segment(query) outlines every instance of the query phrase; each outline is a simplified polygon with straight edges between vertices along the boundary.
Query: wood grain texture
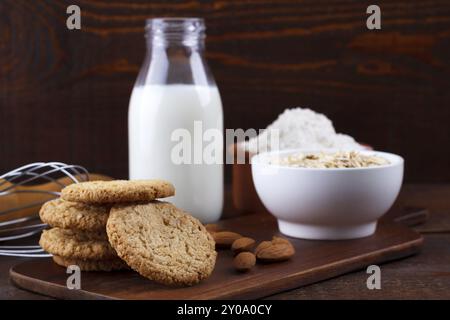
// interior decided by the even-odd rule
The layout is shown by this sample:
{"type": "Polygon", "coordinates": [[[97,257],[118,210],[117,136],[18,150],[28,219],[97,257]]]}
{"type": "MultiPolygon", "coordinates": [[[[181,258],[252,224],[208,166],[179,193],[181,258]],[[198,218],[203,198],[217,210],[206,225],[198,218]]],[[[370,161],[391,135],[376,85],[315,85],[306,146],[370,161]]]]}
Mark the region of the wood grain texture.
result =
{"type": "Polygon", "coordinates": [[[143,26],[145,18],[159,16],[200,16],[207,19],[207,57],[222,93],[226,128],[264,128],[286,107],[307,106],[326,114],[333,120],[338,131],[348,133],[376,148],[402,154],[406,159],[406,181],[441,182],[450,180],[450,170],[443,170],[450,162],[448,125],[450,121],[450,64],[450,2],[442,0],[418,1],[377,1],[382,10],[382,31],[368,31],[365,26],[366,9],[370,1],[342,0],[265,1],[261,0],[218,1],[78,0],[2,0],[0,4],[0,138],[0,172],[34,160],[57,160],[84,165],[92,172],[99,172],[119,178],[127,177],[127,112],[129,96],[144,54],[143,26]],[[65,28],[66,6],[77,3],[82,9],[82,31],[70,31],[65,28]]]}
{"type": "MultiPolygon", "coordinates": [[[[35,292],[62,299],[247,299],[259,298],[324,280],[369,266],[409,256],[419,251],[423,240],[421,235],[407,228],[394,223],[380,223],[374,236],[355,240],[335,241],[312,241],[289,238],[297,253],[287,262],[268,264],[257,264],[250,272],[243,274],[236,271],[233,266],[233,256],[230,250],[219,251],[216,267],[211,277],[194,286],[177,288],[159,285],[140,276],[134,272],[82,272],[81,290],[69,290],[66,286],[67,275],[64,268],[59,267],[50,259],[36,259],[13,267],[10,272],[11,280],[20,287],[35,292]]],[[[271,216],[262,213],[249,216],[225,220],[218,223],[226,230],[231,230],[259,241],[267,240],[278,234],[276,220],[271,216]]]]}

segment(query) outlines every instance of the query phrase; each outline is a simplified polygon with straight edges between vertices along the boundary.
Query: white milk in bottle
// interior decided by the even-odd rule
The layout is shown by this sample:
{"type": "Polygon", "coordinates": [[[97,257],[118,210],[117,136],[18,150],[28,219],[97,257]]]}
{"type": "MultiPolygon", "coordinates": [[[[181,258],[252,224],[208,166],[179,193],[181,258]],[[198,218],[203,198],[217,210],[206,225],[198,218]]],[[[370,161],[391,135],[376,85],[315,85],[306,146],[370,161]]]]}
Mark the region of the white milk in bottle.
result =
{"type": "Polygon", "coordinates": [[[215,161],[204,161],[203,156],[195,157],[195,152],[202,154],[203,150],[212,140],[204,139],[204,133],[210,130],[223,134],[223,114],[220,94],[202,56],[205,28],[202,20],[194,18],[185,19],[179,18],[151,19],[147,21],[147,55],[131,96],[128,116],[129,138],[129,169],[130,179],[164,179],[174,184],[176,191],[175,196],[164,200],[169,201],[200,219],[204,223],[216,221],[220,217],[223,205],[223,142],[222,137],[216,140],[217,146],[214,153],[215,161]],[[184,146],[181,153],[176,147],[184,146]]]}

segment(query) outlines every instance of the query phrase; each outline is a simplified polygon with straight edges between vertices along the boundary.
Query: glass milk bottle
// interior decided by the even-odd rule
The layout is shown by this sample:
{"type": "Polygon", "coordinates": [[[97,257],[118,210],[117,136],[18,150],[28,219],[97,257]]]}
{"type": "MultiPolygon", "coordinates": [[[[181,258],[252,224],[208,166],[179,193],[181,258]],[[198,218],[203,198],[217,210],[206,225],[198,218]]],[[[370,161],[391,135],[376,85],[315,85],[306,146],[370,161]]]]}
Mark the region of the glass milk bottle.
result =
{"type": "Polygon", "coordinates": [[[203,56],[205,33],[205,26],[202,19],[194,18],[159,18],[146,20],[147,53],[130,98],[128,119],[129,137],[129,171],[130,179],[164,179],[174,183],[177,195],[167,200],[190,213],[205,223],[218,220],[221,214],[223,203],[223,117],[221,98],[213,77],[203,56]]]}

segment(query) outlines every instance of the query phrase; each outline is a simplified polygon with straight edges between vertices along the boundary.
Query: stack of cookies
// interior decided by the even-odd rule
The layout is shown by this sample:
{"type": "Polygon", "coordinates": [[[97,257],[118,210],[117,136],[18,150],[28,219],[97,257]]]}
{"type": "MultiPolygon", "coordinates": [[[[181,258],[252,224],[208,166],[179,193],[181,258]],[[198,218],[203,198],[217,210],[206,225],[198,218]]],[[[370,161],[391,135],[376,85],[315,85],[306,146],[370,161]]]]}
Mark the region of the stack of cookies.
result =
{"type": "Polygon", "coordinates": [[[77,265],[84,271],[108,271],[129,268],[152,280],[165,284],[192,285],[209,276],[213,271],[217,254],[215,250],[215,242],[203,225],[195,218],[170,203],[155,200],[161,198],[173,196],[175,192],[173,185],[163,180],[147,180],[135,181],[118,180],[114,181],[97,181],[72,184],[61,191],[61,198],[50,201],[43,205],[40,211],[41,219],[53,228],[42,233],[40,244],[44,250],[52,254],[54,262],[62,266],[77,265]]]}
{"type": "Polygon", "coordinates": [[[62,199],[56,199],[48,202],[43,205],[40,211],[41,220],[53,227],[48,230],[44,230],[41,236],[40,243],[42,248],[53,255],[53,260],[61,266],[78,265],[82,271],[108,271],[126,268],[126,264],[118,257],[115,251],[108,242],[106,231],[106,224],[109,214],[110,206],[106,205],[93,205],[76,202],[67,201],[62,199]]]}
{"type": "Polygon", "coordinates": [[[156,198],[171,196],[175,193],[172,184],[161,181],[144,181],[131,183],[127,181],[94,181],[89,183],[74,184],[62,189],[61,198],[49,201],[43,205],[40,211],[41,220],[50,225],[52,229],[44,231],[40,240],[40,244],[44,250],[52,254],[55,262],[61,266],[78,265],[83,271],[109,271],[127,268],[126,263],[120,259],[108,241],[106,226],[110,211],[114,203],[128,203],[134,201],[150,201],[156,198]]]}

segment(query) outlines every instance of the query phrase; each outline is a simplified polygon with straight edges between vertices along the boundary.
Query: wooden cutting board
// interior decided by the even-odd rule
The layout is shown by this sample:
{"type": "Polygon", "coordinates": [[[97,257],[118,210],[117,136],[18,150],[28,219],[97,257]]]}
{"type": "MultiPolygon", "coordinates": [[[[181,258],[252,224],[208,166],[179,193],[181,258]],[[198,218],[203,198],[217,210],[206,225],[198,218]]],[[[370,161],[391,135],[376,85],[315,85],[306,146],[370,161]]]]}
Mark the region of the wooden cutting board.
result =
{"type": "MultiPolygon", "coordinates": [[[[243,274],[237,273],[232,267],[232,256],[229,250],[219,252],[216,267],[211,277],[196,286],[180,288],[166,287],[152,282],[132,271],[122,272],[83,272],[81,276],[81,290],[67,290],[66,285],[67,274],[65,269],[54,264],[51,259],[37,259],[24,262],[12,268],[10,274],[12,281],[18,286],[34,292],[62,299],[232,299],[259,298],[334,277],[352,271],[364,268],[372,264],[380,264],[384,262],[405,257],[418,252],[423,241],[421,235],[402,225],[392,222],[382,222],[373,236],[355,240],[333,241],[314,241],[291,239],[296,249],[296,256],[289,261],[273,264],[258,264],[249,273],[243,274]]],[[[257,214],[221,221],[220,226],[254,238],[260,241],[269,239],[278,232],[275,218],[264,214],[257,214]]]]}

